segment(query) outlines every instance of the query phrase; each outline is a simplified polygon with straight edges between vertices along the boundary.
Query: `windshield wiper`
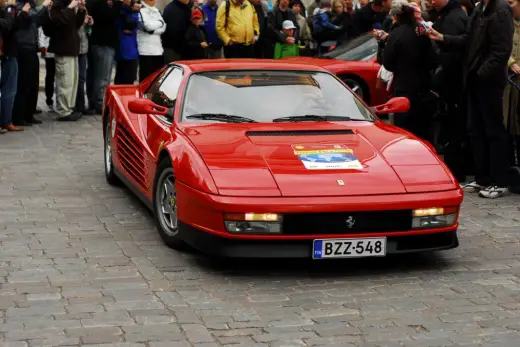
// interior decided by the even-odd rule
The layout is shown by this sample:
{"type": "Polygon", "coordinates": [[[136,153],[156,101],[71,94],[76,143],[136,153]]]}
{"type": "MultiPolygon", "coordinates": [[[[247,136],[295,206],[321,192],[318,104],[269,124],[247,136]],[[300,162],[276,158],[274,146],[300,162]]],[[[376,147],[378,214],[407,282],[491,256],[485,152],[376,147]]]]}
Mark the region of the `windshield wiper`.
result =
{"type": "Polygon", "coordinates": [[[320,115],[303,115],[301,116],[292,116],[286,117],[276,118],[271,121],[276,122],[294,122],[315,121],[360,121],[366,119],[355,119],[345,116],[320,115]]]}
{"type": "Polygon", "coordinates": [[[224,114],[216,113],[203,113],[199,114],[196,114],[185,117],[188,119],[194,119],[213,120],[217,120],[235,123],[252,122],[257,122],[254,120],[249,118],[233,115],[224,114]]]}

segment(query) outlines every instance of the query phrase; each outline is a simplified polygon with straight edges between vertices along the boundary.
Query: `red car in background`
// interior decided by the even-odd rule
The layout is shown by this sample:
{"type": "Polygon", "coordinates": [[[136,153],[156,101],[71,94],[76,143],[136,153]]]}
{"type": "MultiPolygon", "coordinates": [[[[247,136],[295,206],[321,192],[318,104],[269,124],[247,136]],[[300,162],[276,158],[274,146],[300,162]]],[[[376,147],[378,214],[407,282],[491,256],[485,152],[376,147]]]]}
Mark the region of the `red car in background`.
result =
{"type": "Polygon", "coordinates": [[[377,61],[378,42],[373,38],[371,34],[365,34],[348,41],[328,52],[316,58],[308,57],[293,57],[285,59],[294,60],[303,63],[321,67],[336,75],[342,80],[369,105],[379,105],[384,103],[389,100],[391,96],[384,85],[378,86],[377,79],[377,75],[381,65],[377,61]]]}
{"type": "Polygon", "coordinates": [[[380,106],[370,108],[334,75],[322,68],[287,60],[203,60],[170,64],[137,86],[131,85],[109,86],[106,91],[103,115],[103,128],[106,178],[110,184],[125,183],[154,213],[159,233],[168,246],[175,248],[188,244],[207,253],[229,257],[272,257],[333,258],[383,256],[390,254],[448,249],[458,246],[457,232],[459,211],[463,196],[460,186],[430,145],[403,130],[381,121],[374,115],[408,111],[410,102],[405,98],[395,98],[380,106]]]}

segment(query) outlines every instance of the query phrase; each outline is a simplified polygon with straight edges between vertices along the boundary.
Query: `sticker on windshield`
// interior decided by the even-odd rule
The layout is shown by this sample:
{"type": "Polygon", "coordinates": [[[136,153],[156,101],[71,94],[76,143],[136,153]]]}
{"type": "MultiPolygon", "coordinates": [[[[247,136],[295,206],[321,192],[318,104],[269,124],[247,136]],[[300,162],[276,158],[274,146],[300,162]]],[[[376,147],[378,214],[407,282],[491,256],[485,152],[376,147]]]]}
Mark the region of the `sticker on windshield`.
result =
{"type": "Polygon", "coordinates": [[[292,147],[295,154],[302,162],[307,170],[360,170],[364,168],[354,153],[353,150],[344,145],[293,145],[292,147]]]}

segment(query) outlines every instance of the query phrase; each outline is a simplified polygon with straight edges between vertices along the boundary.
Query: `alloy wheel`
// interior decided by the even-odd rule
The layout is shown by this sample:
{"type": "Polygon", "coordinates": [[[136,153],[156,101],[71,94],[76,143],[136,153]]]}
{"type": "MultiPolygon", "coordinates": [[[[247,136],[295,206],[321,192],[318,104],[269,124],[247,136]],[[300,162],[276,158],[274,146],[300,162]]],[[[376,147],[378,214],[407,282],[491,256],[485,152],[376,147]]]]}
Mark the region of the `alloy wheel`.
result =
{"type": "Polygon", "coordinates": [[[163,172],[158,183],[158,191],[155,198],[158,199],[156,206],[158,207],[157,215],[165,233],[169,236],[175,236],[178,232],[178,221],[177,210],[176,191],[173,173],[171,170],[163,172]]]}

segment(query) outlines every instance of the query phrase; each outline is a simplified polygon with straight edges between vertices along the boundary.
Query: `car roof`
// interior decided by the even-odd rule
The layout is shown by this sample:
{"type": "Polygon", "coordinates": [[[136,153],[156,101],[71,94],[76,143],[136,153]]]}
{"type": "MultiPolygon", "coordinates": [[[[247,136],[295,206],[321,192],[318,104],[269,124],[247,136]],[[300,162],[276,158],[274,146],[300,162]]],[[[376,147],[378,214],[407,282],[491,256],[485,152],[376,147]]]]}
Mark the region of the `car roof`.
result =
{"type": "Polygon", "coordinates": [[[186,66],[194,73],[199,72],[211,71],[258,70],[281,70],[304,71],[326,72],[328,71],[317,66],[306,63],[303,61],[300,62],[296,59],[287,60],[255,59],[207,59],[205,60],[201,60],[179,61],[174,64],[186,66]]]}

